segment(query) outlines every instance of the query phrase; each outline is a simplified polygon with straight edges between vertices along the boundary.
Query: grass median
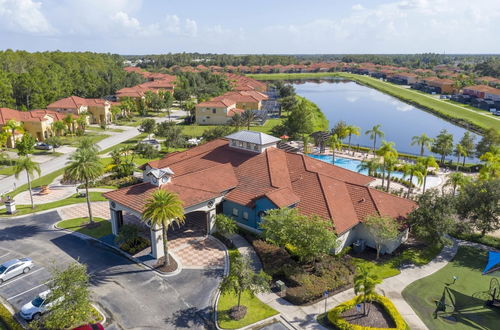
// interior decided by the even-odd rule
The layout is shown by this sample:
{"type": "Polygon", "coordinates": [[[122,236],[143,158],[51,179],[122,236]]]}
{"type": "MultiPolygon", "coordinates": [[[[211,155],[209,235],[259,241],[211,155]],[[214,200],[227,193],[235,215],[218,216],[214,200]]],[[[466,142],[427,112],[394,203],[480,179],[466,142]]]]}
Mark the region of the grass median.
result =
{"type": "MultiPolygon", "coordinates": [[[[53,209],[60,207],[69,205],[74,204],[86,203],[86,197],[81,197],[76,194],[68,198],[53,202],[42,204],[35,205],[35,208],[32,208],[31,205],[17,205],[16,207],[17,211],[15,216],[25,215],[37,212],[53,209]]],[[[89,192],[90,199],[94,202],[101,201],[108,201],[103,197],[101,192],[89,192]]],[[[11,217],[14,215],[7,214],[5,209],[0,211],[0,217],[11,217]]]]}
{"type": "Polygon", "coordinates": [[[112,233],[111,228],[111,223],[105,219],[97,217],[94,217],[95,224],[93,226],[89,226],[88,222],[90,218],[86,217],[77,218],[60,221],[57,225],[57,227],[80,233],[97,239],[108,235],[112,233]]]}

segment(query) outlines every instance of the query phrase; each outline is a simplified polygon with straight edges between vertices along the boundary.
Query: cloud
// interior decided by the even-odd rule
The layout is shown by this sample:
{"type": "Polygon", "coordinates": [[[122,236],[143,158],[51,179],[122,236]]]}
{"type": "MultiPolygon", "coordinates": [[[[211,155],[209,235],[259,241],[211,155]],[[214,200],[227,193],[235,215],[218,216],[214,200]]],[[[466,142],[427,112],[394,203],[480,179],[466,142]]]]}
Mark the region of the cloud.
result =
{"type": "Polygon", "coordinates": [[[13,32],[22,32],[32,34],[43,34],[48,35],[53,34],[57,31],[49,22],[41,11],[42,3],[29,0],[0,0],[0,29],[3,28],[13,32]]]}
{"type": "Polygon", "coordinates": [[[113,21],[118,24],[122,27],[128,29],[136,30],[140,29],[140,25],[139,21],[135,18],[130,16],[126,13],[122,11],[119,11],[111,17],[112,21],[113,21]]]}
{"type": "Polygon", "coordinates": [[[352,10],[357,11],[359,11],[365,9],[363,5],[359,4],[356,4],[352,6],[352,10]]]}
{"type": "Polygon", "coordinates": [[[197,35],[198,29],[197,22],[191,19],[187,18],[183,21],[176,15],[167,15],[165,21],[165,30],[169,33],[174,35],[178,35],[194,37],[197,35]]]}

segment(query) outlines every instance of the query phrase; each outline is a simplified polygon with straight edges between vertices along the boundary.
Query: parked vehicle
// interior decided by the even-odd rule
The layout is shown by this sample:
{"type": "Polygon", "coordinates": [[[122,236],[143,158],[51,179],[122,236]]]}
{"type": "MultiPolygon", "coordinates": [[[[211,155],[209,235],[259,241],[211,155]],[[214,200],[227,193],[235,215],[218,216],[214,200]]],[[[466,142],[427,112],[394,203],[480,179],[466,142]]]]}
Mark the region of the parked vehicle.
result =
{"type": "Polygon", "coordinates": [[[24,319],[28,321],[40,319],[41,315],[48,311],[57,303],[65,299],[62,297],[52,301],[48,301],[47,299],[51,291],[52,290],[46,290],[38,295],[36,298],[22,306],[20,313],[20,316],[24,319]]]}
{"type": "Polygon", "coordinates": [[[4,263],[0,267],[0,284],[7,280],[22,274],[28,273],[34,265],[30,258],[22,258],[18,259],[13,259],[4,263]]]}
{"type": "Polygon", "coordinates": [[[35,149],[44,150],[52,150],[53,148],[53,146],[48,144],[44,142],[37,142],[35,145],[35,149]]]}
{"type": "Polygon", "coordinates": [[[91,324],[83,325],[73,329],[74,330],[103,330],[105,329],[102,324],[98,323],[94,324],[91,324]]]}
{"type": "Polygon", "coordinates": [[[161,145],[159,141],[155,139],[147,139],[139,142],[139,143],[152,145],[156,150],[160,150],[161,149],[161,145]]]}

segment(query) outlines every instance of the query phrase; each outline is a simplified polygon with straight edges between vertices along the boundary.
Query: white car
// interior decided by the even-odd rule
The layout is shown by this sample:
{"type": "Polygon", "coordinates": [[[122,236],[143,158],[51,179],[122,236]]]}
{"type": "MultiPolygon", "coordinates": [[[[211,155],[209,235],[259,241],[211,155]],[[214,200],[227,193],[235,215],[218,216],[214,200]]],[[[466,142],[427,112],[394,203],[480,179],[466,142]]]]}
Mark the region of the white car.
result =
{"type": "Polygon", "coordinates": [[[161,145],[159,141],[155,139],[147,139],[139,142],[139,143],[143,144],[147,144],[151,145],[154,149],[159,150],[161,150],[161,145]]]}
{"type": "Polygon", "coordinates": [[[47,301],[47,298],[51,291],[52,290],[46,290],[38,295],[35,299],[27,303],[21,308],[20,315],[22,318],[28,321],[35,320],[39,319],[42,314],[48,311],[57,303],[65,299],[62,297],[53,301],[47,301]]]}
{"type": "Polygon", "coordinates": [[[30,258],[22,258],[18,259],[13,259],[4,263],[0,267],[0,284],[7,280],[22,274],[28,273],[34,265],[30,258]]]}

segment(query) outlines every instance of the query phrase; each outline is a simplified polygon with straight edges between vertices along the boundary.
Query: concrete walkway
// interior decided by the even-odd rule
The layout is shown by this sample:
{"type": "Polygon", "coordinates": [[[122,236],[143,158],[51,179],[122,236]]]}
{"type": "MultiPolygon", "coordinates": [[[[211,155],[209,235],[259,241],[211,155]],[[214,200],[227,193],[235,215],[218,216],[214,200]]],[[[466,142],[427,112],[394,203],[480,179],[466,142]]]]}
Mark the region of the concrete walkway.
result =
{"type": "MultiPolygon", "coordinates": [[[[453,244],[444,248],[436,258],[426,265],[418,266],[410,265],[403,269],[399,275],[384,280],[377,288],[380,293],[390,298],[398,310],[409,325],[411,329],[428,329],[425,325],[403,298],[401,293],[405,287],[415,281],[428,276],[446,266],[451,259],[455,256],[459,245],[471,245],[467,242],[460,242],[457,240],[453,240],[453,244]]],[[[325,306],[325,300],[306,306],[296,306],[281,298],[274,293],[258,294],[259,299],[281,313],[281,316],[294,327],[298,329],[326,329],[316,321],[317,316],[345,301],[350,299],[355,296],[353,289],[349,289],[327,298],[325,306]]],[[[236,234],[230,237],[236,247],[241,254],[250,258],[256,270],[262,269],[261,263],[254,249],[244,238],[236,234]]]]}

